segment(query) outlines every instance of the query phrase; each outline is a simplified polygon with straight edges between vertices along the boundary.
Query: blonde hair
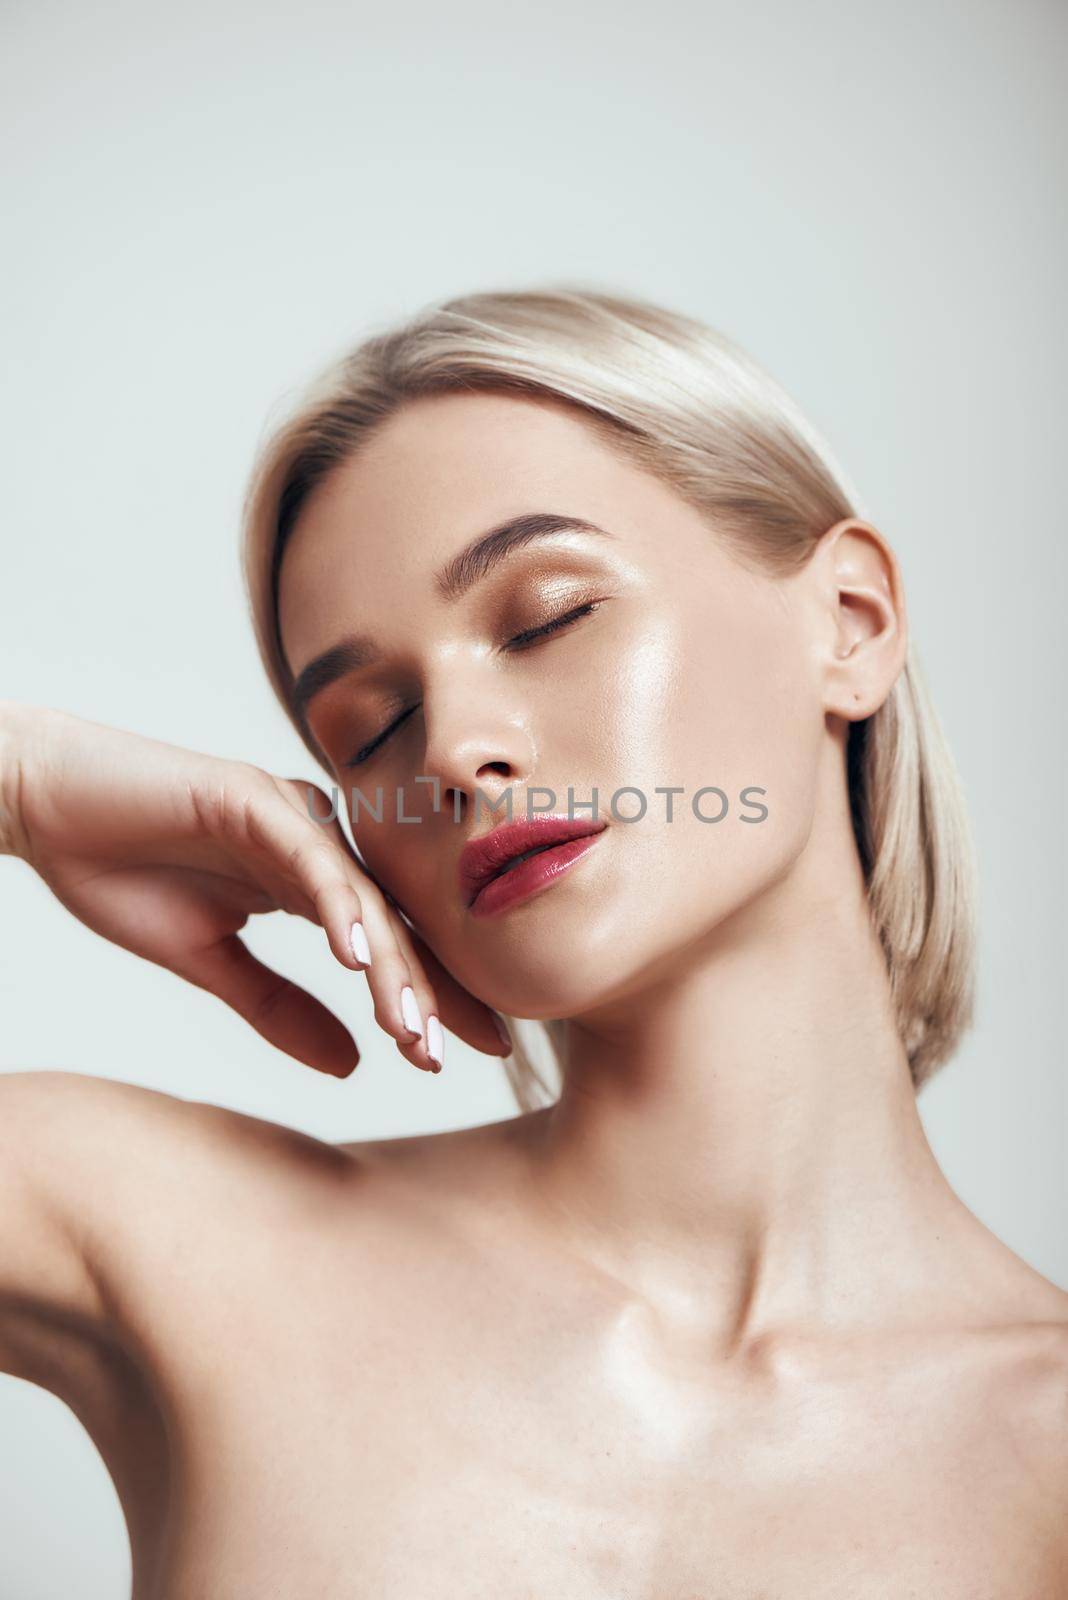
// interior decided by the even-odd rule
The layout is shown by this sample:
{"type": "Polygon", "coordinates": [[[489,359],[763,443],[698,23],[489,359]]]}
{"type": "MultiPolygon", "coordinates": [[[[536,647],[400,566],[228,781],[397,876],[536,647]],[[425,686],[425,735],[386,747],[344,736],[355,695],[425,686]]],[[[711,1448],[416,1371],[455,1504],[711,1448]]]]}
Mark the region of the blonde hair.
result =
{"type": "MultiPolygon", "coordinates": [[[[473,294],[439,303],[357,345],[316,379],[259,450],[244,507],[243,562],[256,641],[271,683],[313,757],[330,773],[331,764],[291,705],[293,681],[278,634],[277,581],[282,552],[306,497],[334,467],[353,456],[372,430],[410,399],[457,390],[513,392],[569,402],[615,449],[671,486],[701,513],[739,559],[783,576],[804,566],[823,532],[840,520],[866,514],[824,443],[784,391],[743,351],[704,323],[641,300],[565,285],[473,294]]],[[[975,868],[960,784],[910,642],[905,665],[885,702],[866,720],[849,725],[847,779],[856,841],[865,875],[871,916],[885,954],[895,1015],[917,1090],[952,1053],[973,1017],[975,868]]],[[[520,1111],[555,1099],[564,1065],[566,1022],[509,1018],[515,1049],[504,1065],[520,1111]]]]}

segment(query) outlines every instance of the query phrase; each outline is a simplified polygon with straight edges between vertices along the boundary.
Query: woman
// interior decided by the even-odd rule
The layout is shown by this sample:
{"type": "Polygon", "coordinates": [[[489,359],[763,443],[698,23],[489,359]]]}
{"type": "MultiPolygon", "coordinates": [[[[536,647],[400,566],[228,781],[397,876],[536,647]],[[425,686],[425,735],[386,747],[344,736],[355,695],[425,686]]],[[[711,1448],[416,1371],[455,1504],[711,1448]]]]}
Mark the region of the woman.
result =
{"type": "Polygon", "coordinates": [[[264,447],[249,493],[245,553],[254,624],[269,677],[331,789],[9,702],[0,721],[5,842],[93,929],[222,997],[270,1041],[315,1068],[345,1077],[358,1052],[337,1018],[249,954],[237,934],[251,913],[282,908],[321,924],[335,958],[369,982],[377,1020],[417,1069],[440,1069],[446,1028],[487,1054],[500,1053],[495,1010],[511,1018],[516,1119],[433,1136],[333,1145],[233,1112],[75,1073],[20,1073],[0,1081],[0,1350],[4,1369],[51,1388],[81,1416],[114,1476],[131,1531],[135,1600],[498,1597],[667,1600],[760,1595],[1048,1599],[1068,1590],[1068,1296],[1003,1246],[951,1191],[923,1134],[915,1092],[951,1054],[970,1018],[973,956],[969,848],[955,777],[910,652],[899,565],[803,418],[765,374],[715,332],[654,306],[579,289],[469,295],[368,340],[328,373],[264,447]]]}

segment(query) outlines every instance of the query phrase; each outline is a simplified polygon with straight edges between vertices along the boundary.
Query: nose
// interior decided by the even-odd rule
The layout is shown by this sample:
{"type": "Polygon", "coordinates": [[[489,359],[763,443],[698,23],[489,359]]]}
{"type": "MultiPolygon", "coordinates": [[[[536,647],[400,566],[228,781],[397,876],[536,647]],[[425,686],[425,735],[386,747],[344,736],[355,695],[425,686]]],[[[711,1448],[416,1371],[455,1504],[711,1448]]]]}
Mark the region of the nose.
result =
{"type": "Polygon", "coordinates": [[[454,670],[448,683],[424,683],[423,712],[425,735],[423,774],[439,781],[442,809],[451,816],[463,817],[474,800],[476,790],[496,802],[507,788],[530,782],[535,755],[529,708],[519,704],[516,695],[490,675],[468,674],[461,679],[454,670]]]}
{"type": "Polygon", "coordinates": [[[442,810],[462,817],[475,800],[476,790],[496,802],[507,788],[528,782],[533,769],[533,742],[527,718],[521,708],[507,701],[499,689],[468,683],[462,687],[455,683],[446,691],[427,688],[423,702],[425,737],[423,774],[439,781],[442,810]]]}

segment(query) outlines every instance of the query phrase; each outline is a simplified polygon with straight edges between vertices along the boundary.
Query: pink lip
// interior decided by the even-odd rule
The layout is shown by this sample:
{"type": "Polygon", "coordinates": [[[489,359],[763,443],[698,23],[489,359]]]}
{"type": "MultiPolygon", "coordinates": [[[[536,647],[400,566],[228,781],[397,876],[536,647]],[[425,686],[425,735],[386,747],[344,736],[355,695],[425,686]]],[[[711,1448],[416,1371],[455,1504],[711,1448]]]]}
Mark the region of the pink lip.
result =
{"type": "Polygon", "coordinates": [[[505,824],[465,846],[460,859],[460,886],[462,899],[473,916],[494,915],[547,888],[589,850],[608,825],[602,821],[573,819],[547,816],[505,824]],[[539,853],[504,872],[505,864],[532,849],[539,853]]]}

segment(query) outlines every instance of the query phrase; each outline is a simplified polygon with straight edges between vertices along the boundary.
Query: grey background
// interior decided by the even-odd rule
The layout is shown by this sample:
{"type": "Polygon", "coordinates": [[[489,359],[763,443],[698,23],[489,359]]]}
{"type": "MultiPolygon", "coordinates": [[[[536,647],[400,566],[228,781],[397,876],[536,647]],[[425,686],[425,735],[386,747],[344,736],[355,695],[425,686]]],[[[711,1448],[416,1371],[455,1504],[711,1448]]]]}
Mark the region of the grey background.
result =
{"type": "MultiPolygon", "coordinates": [[[[957,1058],[920,1096],[925,1125],[951,1183],[986,1224],[1045,1275],[1067,1287],[1064,1032],[1063,495],[1065,218],[1064,9],[1053,2],[728,4],[506,8],[487,4],[348,6],[8,4],[0,22],[7,289],[3,302],[5,468],[0,579],[0,691],[289,774],[319,776],[270,696],[244,615],[236,550],[238,507],[255,443],[274,403],[347,341],[442,294],[573,277],[656,298],[718,324],[770,367],[824,432],[903,561],[913,631],[971,801],[981,863],[983,914],[979,1024],[957,1058]]],[[[218,1002],[96,937],[64,911],[25,866],[0,860],[0,1069],[71,1068],[226,1104],[338,1141],[494,1121],[514,1110],[498,1066],[452,1041],[441,1077],[420,1075],[374,1030],[364,981],[340,970],[314,928],[277,915],[252,925],[252,948],[319,994],[353,1025],[366,1059],[354,1082],[326,1082],[272,1049],[218,1002]]],[[[0,1600],[122,1600],[130,1559],[118,1499],[88,1437],[56,1398],[0,1376],[0,1600]]]]}

